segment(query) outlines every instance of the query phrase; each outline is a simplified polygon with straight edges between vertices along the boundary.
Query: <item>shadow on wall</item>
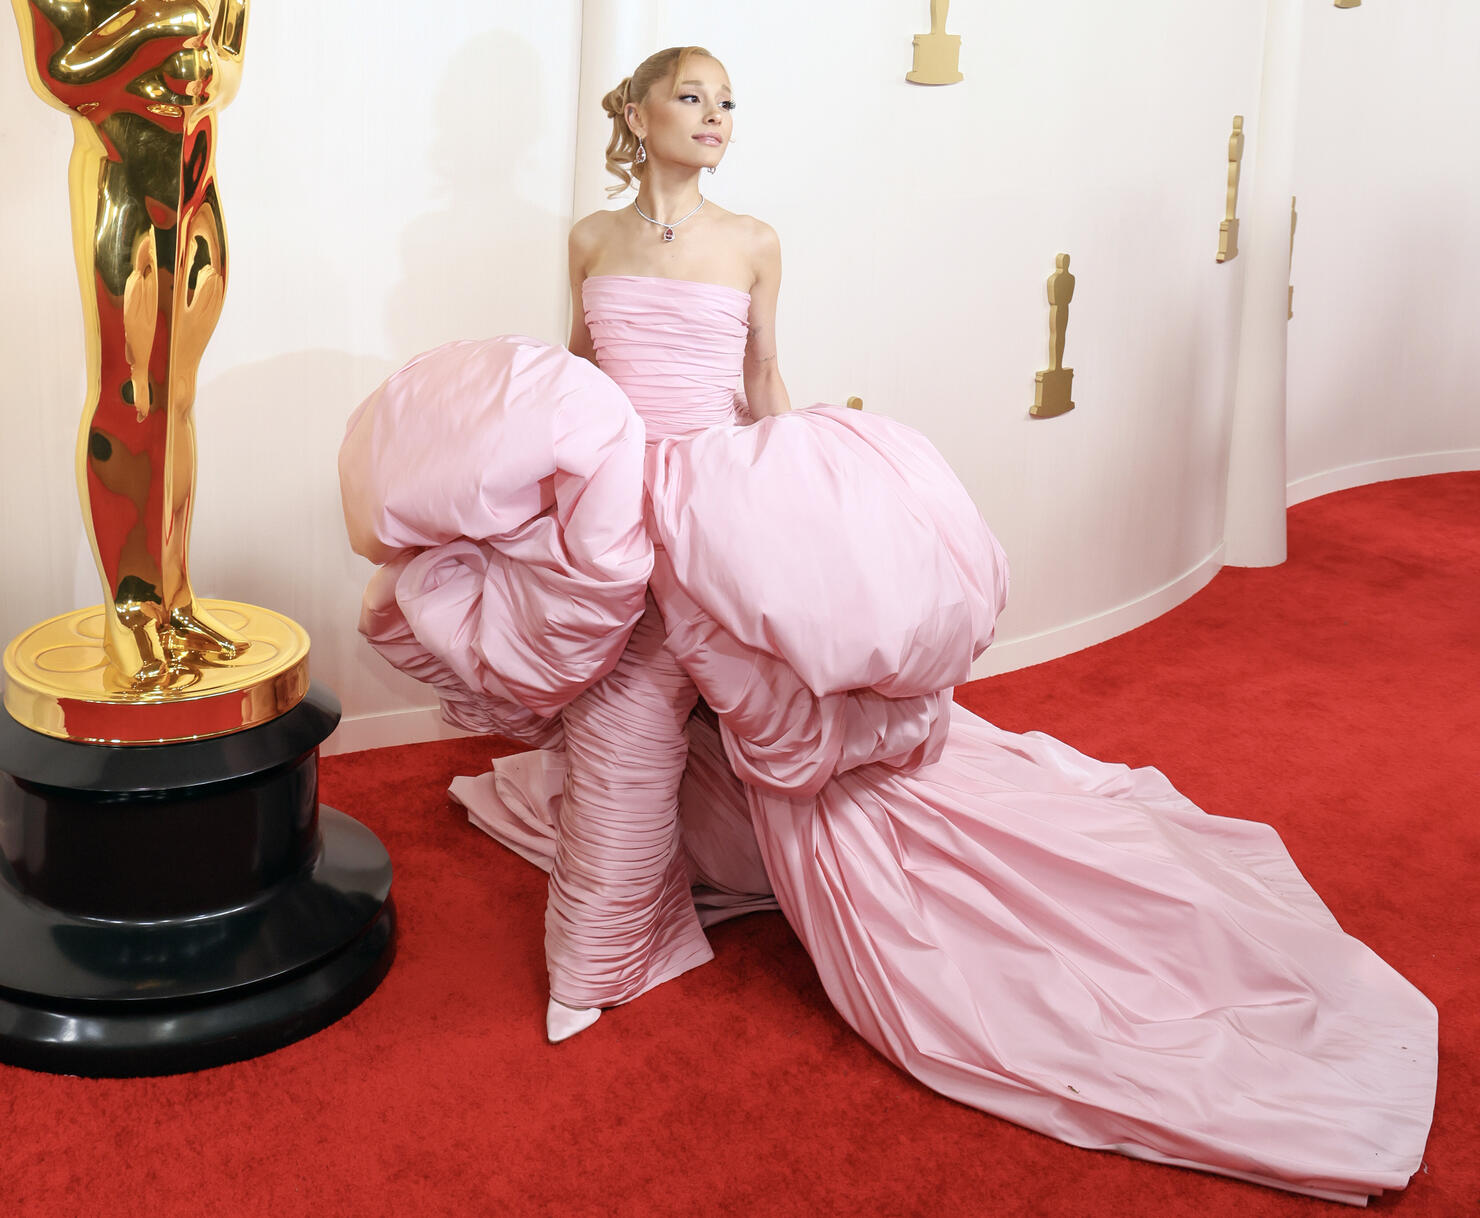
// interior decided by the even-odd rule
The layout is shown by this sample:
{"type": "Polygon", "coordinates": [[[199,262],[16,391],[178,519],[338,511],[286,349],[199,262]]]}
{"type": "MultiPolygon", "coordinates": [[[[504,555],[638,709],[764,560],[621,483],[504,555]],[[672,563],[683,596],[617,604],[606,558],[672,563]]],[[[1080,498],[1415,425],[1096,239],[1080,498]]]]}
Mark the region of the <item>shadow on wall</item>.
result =
{"type": "Polygon", "coordinates": [[[237,365],[202,388],[215,419],[252,420],[235,432],[231,444],[202,445],[197,510],[191,550],[192,574],[203,595],[254,602],[287,614],[306,628],[312,640],[312,672],[332,687],[351,715],[427,701],[424,690],[379,660],[356,632],[361,595],[373,568],[351,551],[342,520],[337,477],[337,456],[346,421],[357,404],[394,369],[389,360],[323,349],[294,352],[256,363],[237,365]],[[281,446],[290,437],[291,452],[281,446]]]}
{"type": "Polygon", "coordinates": [[[565,283],[565,237],[569,214],[569,188],[557,198],[530,200],[525,184],[539,179],[535,164],[542,141],[556,139],[568,146],[574,134],[556,130],[541,105],[543,77],[538,53],[524,40],[500,31],[471,39],[454,55],[436,94],[437,130],[424,164],[406,166],[406,171],[434,174],[446,197],[446,207],[413,219],[401,232],[401,276],[389,301],[388,328],[398,354],[411,355],[453,339],[525,332],[550,342],[563,342],[565,283]]]}

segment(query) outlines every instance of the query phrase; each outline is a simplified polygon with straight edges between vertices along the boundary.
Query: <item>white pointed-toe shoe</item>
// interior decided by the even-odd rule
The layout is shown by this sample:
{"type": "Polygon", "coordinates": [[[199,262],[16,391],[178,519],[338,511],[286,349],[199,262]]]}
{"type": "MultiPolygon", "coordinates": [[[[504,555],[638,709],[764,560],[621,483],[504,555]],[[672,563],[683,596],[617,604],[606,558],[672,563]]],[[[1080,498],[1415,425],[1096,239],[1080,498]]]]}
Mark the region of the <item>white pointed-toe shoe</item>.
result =
{"type": "Polygon", "coordinates": [[[550,998],[547,1009],[546,1018],[547,1038],[550,1043],[558,1043],[571,1037],[589,1027],[598,1020],[602,1012],[600,1008],[575,1009],[550,998]]]}

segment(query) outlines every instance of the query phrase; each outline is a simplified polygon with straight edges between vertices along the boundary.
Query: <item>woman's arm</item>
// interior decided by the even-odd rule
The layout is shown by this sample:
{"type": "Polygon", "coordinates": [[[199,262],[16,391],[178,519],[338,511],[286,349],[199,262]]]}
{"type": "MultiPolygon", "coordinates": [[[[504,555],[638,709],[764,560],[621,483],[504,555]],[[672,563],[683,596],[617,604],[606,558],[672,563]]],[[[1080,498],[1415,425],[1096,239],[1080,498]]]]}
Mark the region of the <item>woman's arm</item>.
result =
{"type": "Polygon", "coordinates": [[[789,397],[778,367],[775,322],[781,275],[780,241],[771,226],[756,221],[757,230],[753,246],[753,265],[755,277],[751,291],[749,330],[743,368],[743,378],[746,400],[753,419],[785,413],[791,409],[789,397]]]}
{"type": "Polygon", "coordinates": [[[571,288],[572,311],[570,336],[568,346],[571,353],[595,363],[594,345],[585,319],[582,294],[582,288],[590,258],[594,251],[593,214],[578,222],[571,229],[568,242],[568,260],[571,288]]]}

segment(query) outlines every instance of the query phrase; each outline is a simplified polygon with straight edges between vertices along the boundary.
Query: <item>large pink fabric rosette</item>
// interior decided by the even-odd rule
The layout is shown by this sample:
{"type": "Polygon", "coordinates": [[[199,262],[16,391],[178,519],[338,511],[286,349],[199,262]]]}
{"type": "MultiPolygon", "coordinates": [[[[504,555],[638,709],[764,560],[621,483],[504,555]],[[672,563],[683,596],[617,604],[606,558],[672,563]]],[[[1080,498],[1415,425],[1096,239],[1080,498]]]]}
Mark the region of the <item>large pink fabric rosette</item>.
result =
{"type": "Polygon", "coordinates": [[[359,630],[391,664],[437,689],[445,718],[458,726],[546,745],[560,740],[559,710],[612,669],[641,613],[654,556],[642,523],[644,426],[621,390],[592,364],[532,338],[518,335],[449,343],[416,357],[373,392],[351,417],[338,459],[344,514],[353,549],[381,567],[367,587],[359,630]]]}
{"type": "Polygon", "coordinates": [[[744,782],[794,798],[815,795],[834,775],[876,762],[907,771],[938,757],[944,743],[953,686],[969,677],[970,664],[989,644],[1007,593],[1006,559],[969,496],[937,451],[917,431],[889,419],[821,405],[744,426],[724,426],[655,445],[649,456],[649,526],[658,547],[652,585],[668,631],[667,643],[719,718],[727,755],[744,782]]]}

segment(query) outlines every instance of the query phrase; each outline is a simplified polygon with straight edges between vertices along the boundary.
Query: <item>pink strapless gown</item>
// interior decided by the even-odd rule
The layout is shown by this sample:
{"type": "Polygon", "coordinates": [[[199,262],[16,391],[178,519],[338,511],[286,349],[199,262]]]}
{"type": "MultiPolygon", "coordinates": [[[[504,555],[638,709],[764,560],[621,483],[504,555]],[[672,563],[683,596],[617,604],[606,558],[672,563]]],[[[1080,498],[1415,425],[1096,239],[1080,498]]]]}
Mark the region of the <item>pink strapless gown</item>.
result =
{"type": "Polygon", "coordinates": [[[951,692],[989,641],[1008,583],[1001,551],[944,461],[919,434],[886,418],[823,405],[746,425],[736,403],[750,304],[745,293],[713,284],[598,275],[582,291],[600,368],[521,336],[439,347],[391,378],[353,417],[340,458],[346,516],[355,549],[384,565],[369,588],[360,628],[392,663],[435,684],[450,721],[548,747],[499,760],[491,773],[452,785],[474,823],[552,874],[546,933],[552,995],[577,1006],[617,1004],[712,957],[700,924],[778,905],[806,947],[840,1015],[886,1057],[941,1093],[1072,1144],[1198,1168],[1349,1203],[1405,1184],[1420,1163],[1435,1098],[1436,1011],[1421,993],[1337,925],[1267,825],[1202,813],[1155,771],[1098,762],[1041,733],[1007,734],[952,703],[951,692]]]}

